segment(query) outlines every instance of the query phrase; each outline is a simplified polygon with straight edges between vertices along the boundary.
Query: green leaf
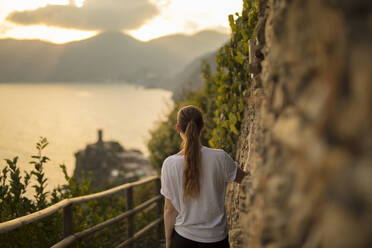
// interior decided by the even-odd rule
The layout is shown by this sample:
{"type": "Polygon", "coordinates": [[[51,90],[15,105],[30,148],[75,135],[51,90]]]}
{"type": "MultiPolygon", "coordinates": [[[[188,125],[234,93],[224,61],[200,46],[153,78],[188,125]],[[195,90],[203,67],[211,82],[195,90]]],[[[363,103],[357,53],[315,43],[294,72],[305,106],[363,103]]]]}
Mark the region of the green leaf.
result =
{"type": "Polygon", "coordinates": [[[17,164],[18,158],[18,156],[17,156],[13,158],[13,164],[17,164]]]}
{"type": "Polygon", "coordinates": [[[235,126],[236,122],[237,124],[237,119],[236,115],[230,112],[229,114],[229,118],[230,124],[235,126]]]}
{"type": "Polygon", "coordinates": [[[234,16],[232,15],[230,15],[228,16],[229,22],[230,27],[233,32],[236,32],[237,28],[235,24],[234,16]]]}
{"type": "Polygon", "coordinates": [[[9,159],[5,159],[5,160],[9,166],[13,165],[13,161],[9,159]]]}

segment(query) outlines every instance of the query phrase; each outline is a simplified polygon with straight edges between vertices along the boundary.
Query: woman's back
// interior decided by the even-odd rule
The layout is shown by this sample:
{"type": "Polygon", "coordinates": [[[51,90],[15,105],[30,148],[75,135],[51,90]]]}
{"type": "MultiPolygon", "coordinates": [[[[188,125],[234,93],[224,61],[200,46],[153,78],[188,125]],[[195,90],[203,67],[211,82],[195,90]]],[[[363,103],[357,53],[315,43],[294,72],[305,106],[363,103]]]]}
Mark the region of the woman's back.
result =
{"type": "Polygon", "coordinates": [[[183,177],[185,162],[183,155],[173,155],[169,157],[164,161],[162,169],[162,186],[161,193],[171,201],[178,213],[175,224],[175,231],[186,238],[200,242],[217,242],[227,237],[227,228],[224,203],[225,197],[225,184],[234,180],[236,175],[237,168],[236,164],[227,153],[222,150],[208,148],[202,145],[201,150],[200,177],[200,195],[196,198],[189,197],[184,200],[183,193],[183,177]]]}

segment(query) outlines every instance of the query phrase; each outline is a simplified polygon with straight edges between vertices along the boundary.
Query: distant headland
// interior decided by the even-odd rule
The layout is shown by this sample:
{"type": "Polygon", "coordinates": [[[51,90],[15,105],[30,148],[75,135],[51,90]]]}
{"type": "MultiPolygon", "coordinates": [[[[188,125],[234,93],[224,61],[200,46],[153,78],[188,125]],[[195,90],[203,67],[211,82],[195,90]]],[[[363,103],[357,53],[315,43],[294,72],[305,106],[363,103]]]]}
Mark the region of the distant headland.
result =
{"type": "Polygon", "coordinates": [[[81,181],[84,174],[88,177],[88,173],[91,173],[92,185],[97,188],[104,188],[138,180],[145,177],[155,175],[156,171],[151,166],[148,161],[142,153],[142,152],[136,149],[126,149],[119,143],[115,141],[103,141],[103,130],[99,129],[97,142],[92,144],[88,144],[86,148],[75,153],[76,160],[76,164],[74,172],[74,177],[79,181],[81,181]]]}

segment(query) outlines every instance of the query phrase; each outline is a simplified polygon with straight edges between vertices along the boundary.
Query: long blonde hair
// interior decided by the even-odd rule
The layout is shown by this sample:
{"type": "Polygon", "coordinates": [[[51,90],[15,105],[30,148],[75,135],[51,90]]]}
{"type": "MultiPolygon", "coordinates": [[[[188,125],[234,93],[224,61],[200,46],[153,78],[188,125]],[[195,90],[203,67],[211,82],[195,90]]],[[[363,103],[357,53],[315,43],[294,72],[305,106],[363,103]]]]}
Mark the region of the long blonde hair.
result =
{"type": "Polygon", "coordinates": [[[201,131],[204,125],[202,114],[199,108],[191,105],[183,107],[179,110],[177,118],[177,124],[185,136],[182,146],[185,162],[185,166],[183,174],[183,196],[185,200],[187,197],[196,198],[200,195],[200,176],[201,172],[200,167],[201,159],[201,155],[200,148],[201,150],[200,135],[201,131]]]}

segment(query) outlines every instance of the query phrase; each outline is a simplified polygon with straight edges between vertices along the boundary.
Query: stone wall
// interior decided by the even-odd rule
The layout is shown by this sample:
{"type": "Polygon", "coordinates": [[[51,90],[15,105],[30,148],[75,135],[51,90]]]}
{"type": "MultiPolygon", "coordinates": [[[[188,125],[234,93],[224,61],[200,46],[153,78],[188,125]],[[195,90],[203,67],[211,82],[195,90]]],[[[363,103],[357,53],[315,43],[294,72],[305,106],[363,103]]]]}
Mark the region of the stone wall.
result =
{"type": "Polygon", "coordinates": [[[317,247],[372,247],[372,0],[260,0],[260,21],[257,27],[256,59],[261,63],[262,71],[257,71],[251,86],[239,143],[237,158],[240,164],[250,174],[240,186],[234,183],[228,186],[227,202],[230,230],[230,240],[232,247],[304,247],[308,248],[317,247]]]}

